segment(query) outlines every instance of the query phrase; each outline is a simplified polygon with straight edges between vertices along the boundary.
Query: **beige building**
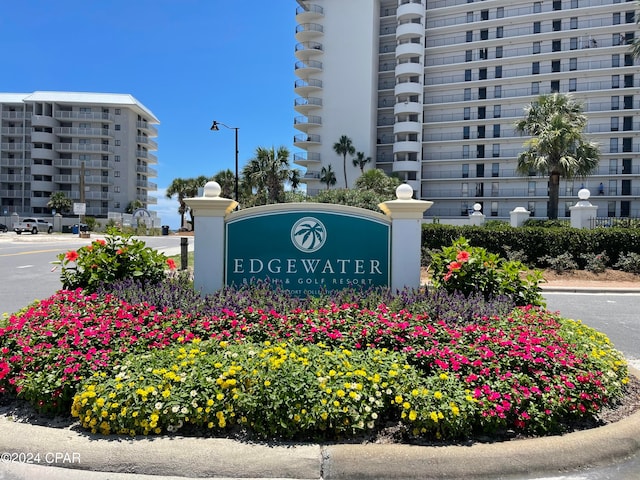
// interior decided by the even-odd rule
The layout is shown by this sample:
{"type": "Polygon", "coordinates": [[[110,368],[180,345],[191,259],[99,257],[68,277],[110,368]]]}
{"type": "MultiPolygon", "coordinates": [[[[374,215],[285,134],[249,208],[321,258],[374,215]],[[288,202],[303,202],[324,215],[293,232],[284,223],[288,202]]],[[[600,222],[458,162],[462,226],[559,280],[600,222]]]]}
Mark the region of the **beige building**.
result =
{"type": "Polygon", "coordinates": [[[33,93],[0,93],[0,215],[39,216],[52,214],[47,205],[51,193],[62,192],[74,202],[85,202],[87,215],[105,219],[109,212],[124,212],[129,204],[138,200],[144,208],[158,201],[150,195],[158,186],[150,180],[158,174],[151,165],[157,164],[157,158],[152,152],[157,150],[156,136],[158,120],[151,111],[130,95],[116,94],[38,91],[33,93]],[[84,192],[81,187],[83,172],[84,192]]]}
{"type": "MultiPolygon", "coordinates": [[[[332,148],[341,135],[350,136],[356,149],[375,160],[371,165],[398,175],[414,188],[415,197],[435,202],[426,217],[456,218],[466,216],[475,203],[481,203],[484,215],[507,220],[514,207],[524,207],[537,217],[547,217],[547,178],[537,175],[521,176],[516,173],[516,160],[526,138],[515,132],[513,124],[524,116],[524,107],[542,94],[554,92],[569,93],[582,103],[588,118],[586,136],[600,144],[601,156],[599,170],[587,178],[561,182],[560,216],[569,216],[569,207],[577,202],[577,191],[584,186],[592,192],[591,202],[598,207],[598,216],[640,217],[640,67],[629,51],[636,32],[635,3],[618,0],[348,0],[298,0],[295,57],[295,128],[301,132],[294,137],[295,162],[307,169],[304,180],[311,195],[326,187],[320,181],[322,168],[331,165],[337,180],[336,187],[345,187],[342,159],[332,148]]],[[[351,186],[360,173],[348,158],[347,184],[351,186]]]]}

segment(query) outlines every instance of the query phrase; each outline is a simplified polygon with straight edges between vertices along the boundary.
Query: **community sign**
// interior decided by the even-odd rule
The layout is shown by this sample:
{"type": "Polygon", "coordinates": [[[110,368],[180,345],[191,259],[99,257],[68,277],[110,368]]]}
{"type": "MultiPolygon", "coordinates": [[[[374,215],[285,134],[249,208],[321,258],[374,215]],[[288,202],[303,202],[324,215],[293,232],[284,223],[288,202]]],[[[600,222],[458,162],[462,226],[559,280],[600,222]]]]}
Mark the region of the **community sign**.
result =
{"type": "Polygon", "coordinates": [[[297,296],[316,295],[321,292],[352,287],[390,286],[390,221],[382,214],[359,208],[322,204],[285,204],[253,208],[232,213],[226,223],[225,284],[230,285],[244,285],[261,280],[273,282],[297,296]]]}

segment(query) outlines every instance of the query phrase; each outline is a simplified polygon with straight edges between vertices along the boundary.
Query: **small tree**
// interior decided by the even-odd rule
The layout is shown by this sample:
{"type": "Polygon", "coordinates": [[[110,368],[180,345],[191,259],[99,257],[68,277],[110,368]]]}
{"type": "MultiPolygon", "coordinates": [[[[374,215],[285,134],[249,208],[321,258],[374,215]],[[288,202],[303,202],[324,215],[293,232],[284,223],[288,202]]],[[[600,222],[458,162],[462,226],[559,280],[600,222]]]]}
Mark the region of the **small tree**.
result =
{"type": "Polygon", "coordinates": [[[361,172],[361,174],[364,174],[364,168],[366,164],[371,162],[372,160],[371,156],[365,157],[365,156],[364,152],[357,152],[355,158],[353,158],[353,165],[359,168],[361,172]]]}
{"type": "Polygon", "coordinates": [[[320,182],[327,184],[327,191],[331,186],[335,185],[337,181],[335,173],[332,169],[331,163],[326,167],[322,167],[321,171],[320,182]]]}
{"type": "Polygon", "coordinates": [[[371,190],[382,196],[394,198],[395,191],[401,182],[398,178],[386,175],[382,169],[371,169],[364,173],[356,180],[355,185],[358,189],[371,190]]]}
{"type": "Polygon", "coordinates": [[[70,211],[72,207],[72,200],[68,198],[64,192],[59,191],[51,194],[48,202],[47,207],[53,210],[54,209],[58,212],[62,214],[70,211]]]}
{"type": "Polygon", "coordinates": [[[342,135],[338,142],[334,143],[333,148],[336,153],[343,156],[343,166],[344,176],[345,188],[348,188],[347,175],[346,159],[347,155],[354,155],[355,151],[356,151],[351,139],[347,135],[342,135]]]}

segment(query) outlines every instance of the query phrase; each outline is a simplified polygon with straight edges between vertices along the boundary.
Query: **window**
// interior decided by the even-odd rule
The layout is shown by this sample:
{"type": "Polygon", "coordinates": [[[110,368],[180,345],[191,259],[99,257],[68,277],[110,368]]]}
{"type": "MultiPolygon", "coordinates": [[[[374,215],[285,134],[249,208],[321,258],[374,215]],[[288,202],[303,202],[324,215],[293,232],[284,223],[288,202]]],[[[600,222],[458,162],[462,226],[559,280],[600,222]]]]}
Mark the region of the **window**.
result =
{"type": "Polygon", "coordinates": [[[485,119],[486,117],[486,107],[484,106],[480,106],[482,107],[478,107],[478,119],[485,119]]]}
{"type": "Polygon", "coordinates": [[[465,88],[464,91],[464,100],[467,101],[471,100],[471,89],[469,88],[465,88]]]}
{"type": "Polygon", "coordinates": [[[482,183],[476,183],[475,186],[475,196],[478,197],[483,197],[484,195],[484,184],[482,183]]]}
{"type": "Polygon", "coordinates": [[[468,202],[461,202],[461,216],[465,216],[470,214],[470,211],[468,207],[468,202]]]}
{"type": "Polygon", "coordinates": [[[561,51],[561,40],[553,40],[552,43],[552,51],[554,52],[561,51]]]}
{"type": "Polygon", "coordinates": [[[480,31],[480,39],[483,40],[488,40],[488,29],[484,29],[480,31]]]}
{"type": "Polygon", "coordinates": [[[571,17],[570,20],[570,29],[577,29],[578,27],[578,18],[576,17],[571,17]]]}
{"type": "Polygon", "coordinates": [[[488,49],[486,48],[482,48],[480,49],[479,50],[479,59],[483,60],[488,59],[488,49]]]}
{"type": "Polygon", "coordinates": [[[552,7],[554,11],[557,11],[562,10],[562,1],[560,0],[553,0],[552,7]]]}
{"type": "Polygon", "coordinates": [[[496,59],[497,58],[502,58],[503,56],[503,47],[501,46],[497,46],[495,52],[496,59]]]}
{"type": "Polygon", "coordinates": [[[614,201],[609,201],[607,205],[608,217],[615,217],[616,215],[616,202],[614,201]]]}
{"type": "Polygon", "coordinates": [[[620,55],[616,54],[613,54],[611,58],[611,66],[615,68],[618,67],[620,67],[620,55]]]}
{"type": "Polygon", "coordinates": [[[575,57],[569,59],[569,69],[570,71],[574,71],[577,70],[577,58],[575,57]]]}
{"type": "Polygon", "coordinates": [[[484,164],[477,164],[476,167],[476,177],[481,178],[485,177],[484,176],[484,164]]]}
{"type": "Polygon", "coordinates": [[[477,127],[477,138],[481,139],[484,138],[485,138],[485,130],[486,130],[484,125],[480,125],[478,126],[477,127]]]}
{"type": "Polygon", "coordinates": [[[116,108],[114,111],[115,111],[115,115],[119,115],[121,114],[121,110],[120,108],[116,108]]]}
{"type": "Polygon", "coordinates": [[[468,183],[462,183],[461,186],[461,196],[464,197],[468,197],[468,183]]]}
{"type": "Polygon", "coordinates": [[[624,96],[623,100],[624,102],[624,109],[633,109],[633,95],[627,95],[629,96],[624,96]]]}
{"type": "Polygon", "coordinates": [[[476,148],[476,158],[484,158],[485,156],[485,149],[484,145],[477,145],[476,148]]]}
{"type": "Polygon", "coordinates": [[[471,81],[472,76],[471,73],[471,69],[465,69],[465,81],[471,81]]]}
{"type": "Polygon", "coordinates": [[[623,117],[623,131],[629,131],[633,130],[633,120],[632,122],[633,117],[628,116],[624,116],[626,117],[623,117]]]}
{"type": "Polygon", "coordinates": [[[533,33],[536,34],[541,32],[541,22],[537,21],[533,23],[533,33]]]}
{"type": "Polygon", "coordinates": [[[610,122],[610,130],[613,131],[618,131],[619,129],[619,118],[617,117],[611,117],[610,122]]]}
{"type": "Polygon", "coordinates": [[[618,139],[616,138],[610,138],[609,154],[610,153],[618,153],[618,139]]]}
{"type": "Polygon", "coordinates": [[[120,186],[116,185],[115,187],[114,185],[114,193],[120,193],[120,186]]]}
{"type": "Polygon", "coordinates": [[[552,73],[556,73],[560,72],[560,60],[552,60],[551,64],[552,68],[552,73]]]}
{"type": "Polygon", "coordinates": [[[473,60],[473,57],[472,50],[466,50],[465,53],[465,61],[468,62],[473,60]]]}
{"type": "Polygon", "coordinates": [[[489,19],[489,10],[481,10],[481,14],[480,15],[481,21],[485,21],[489,19]]]}
{"type": "Polygon", "coordinates": [[[609,174],[616,174],[618,173],[617,168],[617,159],[610,159],[609,164],[609,174]]]}
{"type": "Polygon", "coordinates": [[[559,80],[555,80],[550,82],[550,88],[551,92],[556,93],[560,91],[560,84],[559,80]]]}
{"type": "Polygon", "coordinates": [[[467,31],[466,34],[466,42],[472,42],[473,40],[473,32],[471,31],[467,31]]]}
{"type": "Polygon", "coordinates": [[[537,62],[532,62],[532,74],[539,74],[540,72],[540,62],[536,61],[537,62]]]}
{"type": "Polygon", "coordinates": [[[469,176],[469,164],[462,164],[462,178],[468,178],[469,176]]]}
{"type": "Polygon", "coordinates": [[[498,7],[496,10],[496,18],[503,18],[504,16],[504,7],[498,7]]]}
{"type": "Polygon", "coordinates": [[[119,176],[120,178],[120,171],[116,171],[118,170],[114,171],[114,177],[118,178],[119,176]]]}
{"type": "Polygon", "coordinates": [[[469,120],[470,118],[470,107],[464,107],[464,120],[469,120]]]}
{"type": "Polygon", "coordinates": [[[614,88],[619,88],[620,86],[620,76],[618,75],[612,75],[611,80],[611,87],[614,88]]]}
{"type": "Polygon", "coordinates": [[[121,129],[121,125],[117,124],[115,126],[115,130],[118,131],[122,130],[121,129]]]}
{"type": "Polygon", "coordinates": [[[479,80],[486,80],[487,78],[487,68],[483,68],[479,69],[479,80]]]}
{"type": "Polygon", "coordinates": [[[502,93],[501,85],[497,85],[495,86],[494,87],[494,98],[501,98],[501,91],[502,93]]]}
{"type": "Polygon", "coordinates": [[[500,138],[500,125],[498,124],[494,124],[493,127],[493,138],[500,138]]]}
{"type": "Polygon", "coordinates": [[[575,78],[570,78],[569,81],[569,91],[571,92],[575,92],[577,89],[577,79],[575,78]]]}
{"type": "Polygon", "coordinates": [[[500,118],[501,116],[501,105],[494,105],[493,116],[493,118],[500,118]]]}
{"type": "Polygon", "coordinates": [[[541,2],[537,1],[533,3],[533,13],[540,13],[541,11],[541,2]]]}
{"type": "Polygon", "coordinates": [[[632,66],[634,65],[633,56],[630,54],[625,54],[624,59],[624,65],[627,66],[632,66]]]}
{"type": "Polygon", "coordinates": [[[622,180],[621,183],[621,195],[631,195],[631,181],[629,180],[622,180]]]}
{"type": "Polygon", "coordinates": [[[629,24],[634,23],[635,23],[635,20],[634,11],[626,11],[625,14],[625,23],[629,24]]]}
{"type": "Polygon", "coordinates": [[[623,139],[623,152],[632,152],[632,138],[626,137],[624,138],[623,139]]]}
{"type": "MultiPolygon", "coordinates": [[[[491,204],[491,216],[497,217],[498,215],[498,202],[496,201],[492,201],[491,204]]],[[[497,193],[498,188],[498,184],[496,183],[492,185],[492,196],[498,196],[498,191],[497,193]],[[494,189],[494,185],[495,187],[495,192],[494,189]]]]}
{"type": "Polygon", "coordinates": [[[634,86],[634,78],[633,74],[629,74],[624,76],[624,87],[626,88],[630,88],[634,86]]]}
{"type": "Polygon", "coordinates": [[[483,100],[487,98],[486,87],[480,87],[478,90],[478,99],[479,99],[483,100]]]}
{"type": "Polygon", "coordinates": [[[528,196],[535,196],[536,194],[536,182],[534,181],[529,181],[528,184],[528,196]]]}
{"type": "Polygon", "coordinates": [[[552,23],[552,30],[555,31],[561,31],[561,20],[553,20],[552,23]]]}
{"type": "Polygon", "coordinates": [[[497,28],[496,26],[496,38],[503,38],[504,33],[503,32],[503,28],[502,26],[498,26],[497,28]]]}
{"type": "Polygon", "coordinates": [[[578,0],[571,0],[570,4],[570,8],[575,9],[573,8],[578,8],[578,0]]]}
{"type": "Polygon", "coordinates": [[[570,40],[570,50],[576,50],[578,47],[578,38],[576,37],[571,37],[570,40]]]}
{"type": "Polygon", "coordinates": [[[492,147],[492,157],[494,158],[498,158],[500,155],[500,144],[493,144],[492,147]]]}
{"type": "Polygon", "coordinates": [[[470,23],[474,21],[473,19],[474,13],[472,12],[467,12],[466,19],[467,17],[467,23],[470,23]]]}
{"type": "Polygon", "coordinates": [[[534,217],[535,215],[535,208],[536,202],[533,201],[529,201],[527,205],[527,209],[530,213],[530,217],[534,217]]]}
{"type": "Polygon", "coordinates": [[[114,157],[114,161],[116,162],[120,162],[121,160],[121,159],[120,155],[115,155],[114,157]]]}
{"type": "Polygon", "coordinates": [[[535,42],[533,42],[533,54],[539,54],[541,51],[541,42],[537,41],[535,42]]]}
{"type": "Polygon", "coordinates": [[[469,139],[470,137],[470,127],[468,126],[464,126],[463,129],[463,139],[469,139]]]}
{"type": "Polygon", "coordinates": [[[532,82],[531,87],[531,93],[532,95],[536,95],[539,94],[539,82],[532,82]]]}
{"type": "Polygon", "coordinates": [[[613,17],[612,21],[613,25],[619,25],[621,22],[621,14],[618,12],[614,13],[613,12],[613,17]]]}

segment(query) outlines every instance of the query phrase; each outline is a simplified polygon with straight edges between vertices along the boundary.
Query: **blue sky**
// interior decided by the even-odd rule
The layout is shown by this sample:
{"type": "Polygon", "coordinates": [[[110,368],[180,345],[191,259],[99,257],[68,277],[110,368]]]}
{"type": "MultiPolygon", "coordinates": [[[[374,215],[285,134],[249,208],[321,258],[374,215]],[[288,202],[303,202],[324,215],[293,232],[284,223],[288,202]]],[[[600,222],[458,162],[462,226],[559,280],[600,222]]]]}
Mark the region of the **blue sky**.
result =
{"type": "Polygon", "coordinates": [[[165,223],[176,229],[179,225],[176,200],[164,200],[164,191],[175,177],[190,178],[202,175],[210,176],[225,168],[234,169],[234,131],[222,128],[218,133],[209,130],[213,119],[239,129],[239,168],[251,158],[257,147],[286,146],[293,153],[293,127],[295,19],[296,2],[292,0],[261,1],[257,0],[110,0],[106,1],[76,0],[7,0],[2,2],[0,21],[0,43],[4,57],[0,86],[2,92],[27,93],[39,90],[126,93],[133,95],[159,118],[157,179],[159,200],[156,208],[165,223]]]}

